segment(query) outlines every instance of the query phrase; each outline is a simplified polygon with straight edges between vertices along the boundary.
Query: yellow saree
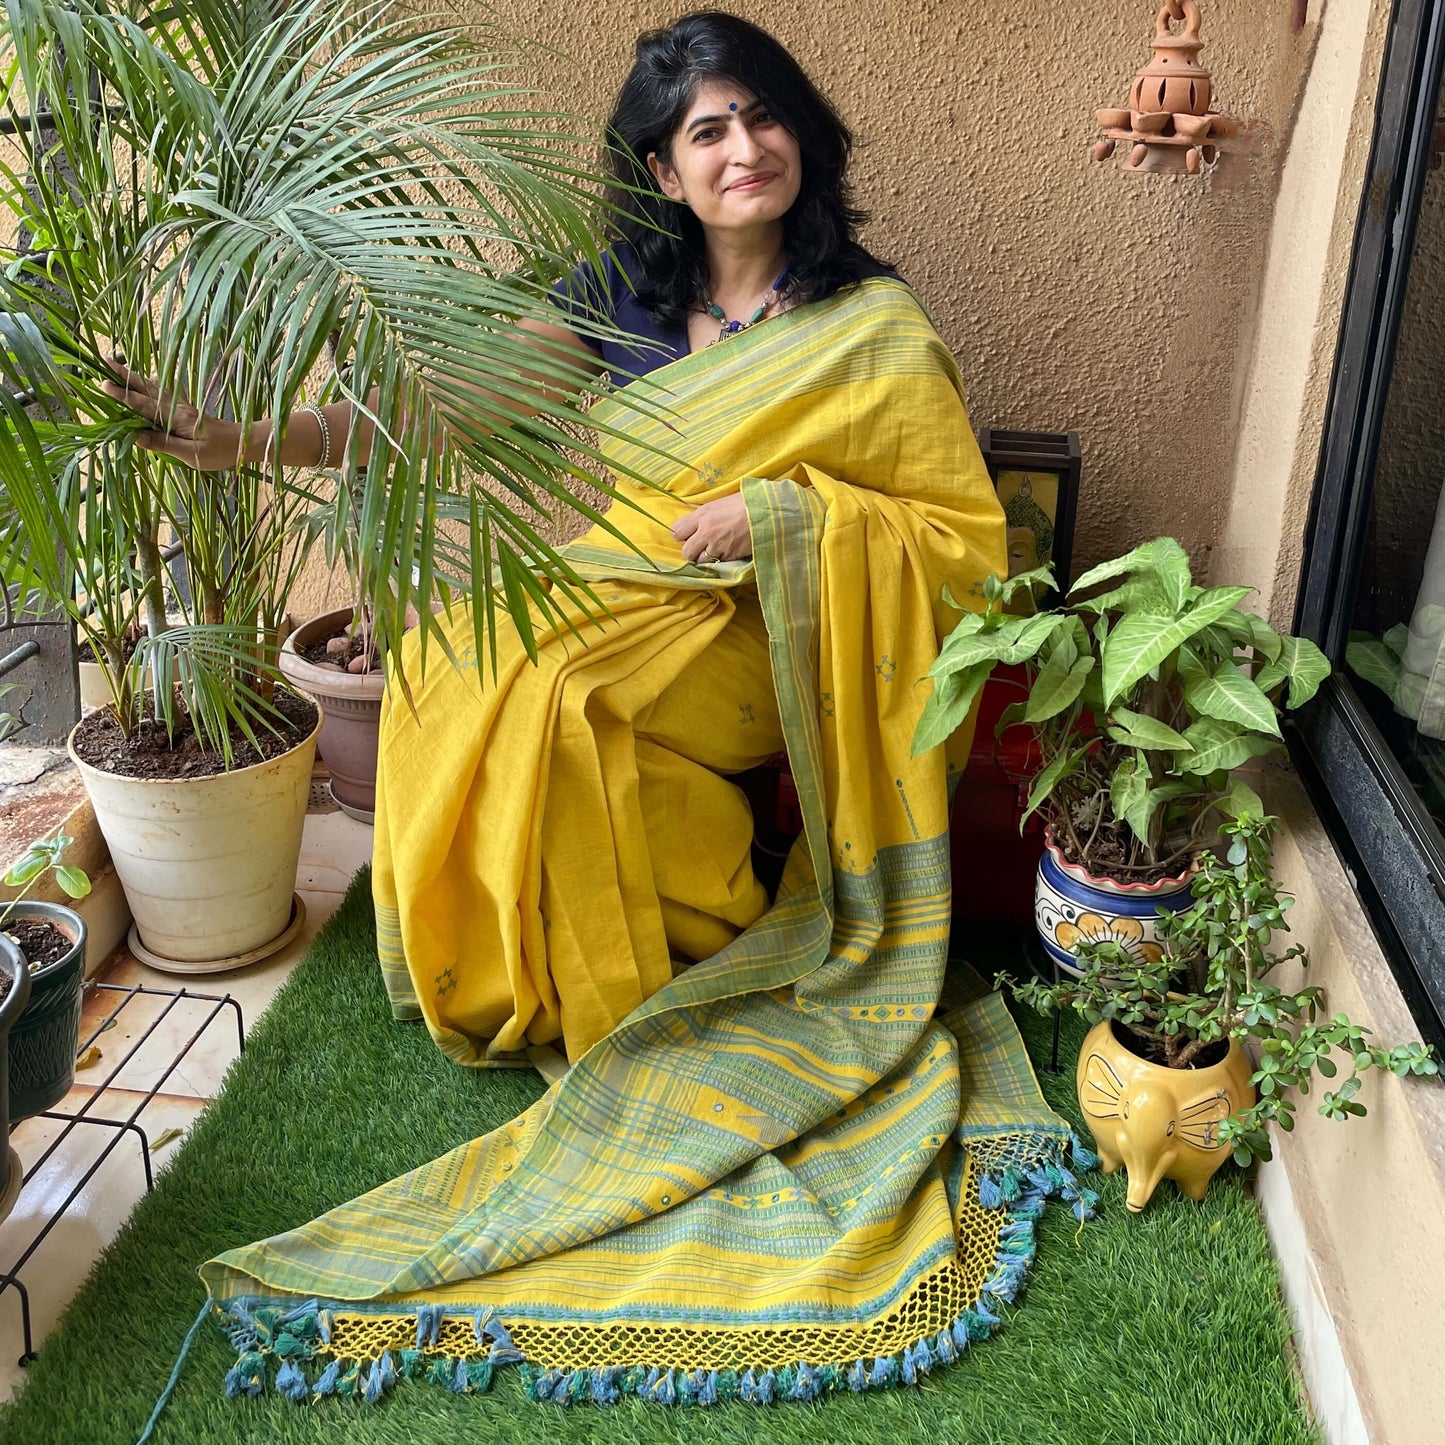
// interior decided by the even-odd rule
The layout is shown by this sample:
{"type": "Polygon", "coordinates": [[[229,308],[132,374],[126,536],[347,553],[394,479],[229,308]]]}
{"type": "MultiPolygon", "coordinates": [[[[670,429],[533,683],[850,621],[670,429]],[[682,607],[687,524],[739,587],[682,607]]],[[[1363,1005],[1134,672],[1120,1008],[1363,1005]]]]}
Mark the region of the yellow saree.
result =
{"type": "Polygon", "coordinates": [[[1022,1284],[1044,1198],[1062,1192],[1084,1216],[1092,1199],[1068,1173],[1069,1129],[1045,1104],[1003,1003],[960,969],[956,1007],[937,1018],[949,940],[948,763],[942,748],[915,759],[909,750],[939,638],[954,620],[940,590],[965,598],[1004,560],[1003,520],[968,426],[955,364],[906,286],[879,278],[662,369],[673,432],[614,395],[604,420],[636,437],[617,464],[658,473],[656,446],[687,447],[691,466],[611,514],[651,565],[596,529],[568,550],[614,612],[591,647],[554,637],[533,672],[514,644],[490,670],[430,668],[414,718],[396,706],[386,720],[374,880],[382,970],[397,1013],[422,1016],[447,1056],[471,1065],[502,1061],[529,1042],[563,1039],[574,1066],[517,1120],[287,1234],[222,1255],[201,1270],[239,1353],[227,1391],[381,1397],[397,1377],[423,1375],[458,1390],[485,1390],[495,1365],[519,1363],[534,1399],[609,1403],[627,1392],[662,1403],[764,1402],[909,1383],[987,1334],[1022,1284]],[[747,817],[725,774],[764,756],[785,740],[806,824],[771,907],[747,867],[747,817]],[[667,529],[685,507],[742,487],[756,553],[751,563],[688,567],[667,529]],[[704,960],[672,978],[672,952],[704,960]]]}

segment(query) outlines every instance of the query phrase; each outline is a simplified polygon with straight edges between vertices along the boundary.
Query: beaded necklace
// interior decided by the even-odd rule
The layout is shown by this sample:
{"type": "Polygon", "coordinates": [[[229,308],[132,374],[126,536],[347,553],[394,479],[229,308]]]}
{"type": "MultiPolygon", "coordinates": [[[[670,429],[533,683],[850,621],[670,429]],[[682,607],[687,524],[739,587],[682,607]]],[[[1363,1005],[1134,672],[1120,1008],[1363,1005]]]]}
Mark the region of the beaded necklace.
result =
{"type": "Polygon", "coordinates": [[[751,327],[761,321],[776,302],[789,274],[790,263],[786,263],[756,309],[746,321],[728,319],[722,307],[713,301],[708,291],[704,290],[703,298],[706,314],[721,323],[719,335],[710,345],[714,345],[751,327]]]}

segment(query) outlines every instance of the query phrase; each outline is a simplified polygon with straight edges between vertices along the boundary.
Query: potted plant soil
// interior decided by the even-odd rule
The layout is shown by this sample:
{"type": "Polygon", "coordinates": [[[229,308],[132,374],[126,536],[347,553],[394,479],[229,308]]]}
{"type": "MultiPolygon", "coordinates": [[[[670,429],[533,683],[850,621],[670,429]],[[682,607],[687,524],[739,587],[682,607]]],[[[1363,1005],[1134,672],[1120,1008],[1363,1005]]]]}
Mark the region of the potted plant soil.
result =
{"type": "Polygon", "coordinates": [[[1284,990],[1270,980],[1270,973],[1291,958],[1309,963],[1302,946],[1271,951],[1273,935],[1287,930],[1284,914],[1293,899],[1278,892],[1270,868],[1272,819],[1248,813],[1221,828],[1225,857],[1204,854],[1188,908],[1159,916],[1160,956],[1144,958],[1115,941],[1093,939],[1079,948],[1080,976],[1049,987],[1035,980],[1017,984],[1001,974],[996,982],[1042,1012],[1071,1007],[1093,1026],[1081,1048],[1076,1077],[1081,1110],[1098,1146],[1104,1171],[1127,1170],[1129,1210],[1142,1211],[1161,1179],[1170,1178],[1192,1199],[1201,1200],[1213,1175],[1231,1155],[1239,1165],[1272,1157],[1268,1123],[1292,1130],[1298,1092],[1307,1093],[1313,1075],[1335,1080],[1341,1059],[1350,1076],[1322,1097],[1319,1113],[1334,1120],[1365,1115],[1366,1107],[1356,1099],[1365,1069],[1385,1069],[1398,1075],[1435,1075],[1439,1070],[1428,1046],[1418,1042],[1385,1049],[1343,1014],[1327,1015],[1320,987],[1284,990]]]}
{"type": "Polygon", "coordinates": [[[278,690],[271,699],[268,725],[232,730],[224,750],[145,711],[126,729],[110,708],[93,712],[72,730],[68,750],[83,778],[134,920],[131,949],[151,965],[177,973],[210,972],[242,966],[275,951],[299,931],[305,910],[294,888],[320,717],[313,703],[294,694],[278,690]]]}
{"type": "Polygon", "coordinates": [[[314,698],[323,715],[316,748],[330,771],[330,790],[334,799],[350,815],[370,824],[374,816],[379,728],[385,680],[375,633],[366,621],[362,610],[348,607],[321,614],[296,629],[282,646],[280,669],[295,687],[314,698]]]}
{"type": "Polygon", "coordinates": [[[1221,817],[1262,812],[1254,791],[1230,773],[1240,765],[1282,746],[1279,714],[1310,699],[1330,668],[1313,642],[1278,633],[1259,617],[1240,608],[1247,586],[1195,586],[1184,549],[1173,538],[1159,538],[1088,571],[1072,586],[1067,606],[1043,613],[1005,611],[1018,591],[1053,582],[1047,569],[984,582],[982,610],[966,611],[930,671],[935,687],[914,736],[916,752],[941,742],[967,717],[980,689],[998,663],[1024,664],[1029,696],[1004,710],[998,728],[1027,727],[1037,740],[1042,762],[1031,786],[1024,821],[1039,811],[1048,825],[1036,888],[1035,919],[1044,948],[1061,970],[1077,974],[1079,949],[1096,941],[1116,944],[1139,965],[1159,958],[1158,912],[1189,908],[1192,875],[1221,817]]]}
{"type": "Polygon", "coordinates": [[[29,900],[25,894],[49,871],[66,894],[77,899],[88,895],[91,883],[83,871],[61,861],[72,839],[60,833],[32,844],[1,879],[6,887],[21,889],[16,898],[0,907],[0,933],[16,947],[27,965],[30,984],[28,1001],[21,1004],[10,1024],[8,1047],[8,1118],[17,1121],[50,1109],[64,1097],[74,1080],[83,991],[87,932],[84,920],[73,910],[57,904],[29,900]]]}
{"type": "Polygon", "coordinates": [[[31,988],[29,969],[19,949],[7,935],[0,931],[0,1150],[0,1222],[10,1213],[23,1181],[23,1172],[19,1158],[8,1142],[11,1118],[8,1100],[8,1075],[9,1035],[15,1021],[27,1005],[31,988]]]}

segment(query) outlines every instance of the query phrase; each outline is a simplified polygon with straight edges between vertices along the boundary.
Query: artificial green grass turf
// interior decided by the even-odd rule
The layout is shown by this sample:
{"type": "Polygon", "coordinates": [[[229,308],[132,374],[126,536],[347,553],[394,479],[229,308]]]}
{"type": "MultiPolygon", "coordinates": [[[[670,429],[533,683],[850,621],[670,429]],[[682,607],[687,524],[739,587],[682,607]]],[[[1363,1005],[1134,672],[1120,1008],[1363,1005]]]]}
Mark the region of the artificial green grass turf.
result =
{"type": "MultiPolygon", "coordinates": [[[[955,1442],[979,1445],[1293,1445],[1315,1440],[1302,1409],[1288,1354],[1288,1330],[1262,1222],[1231,1165],[1197,1207],[1164,1185],[1144,1216],[1126,1213],[1122,1177],[1088,1176],[1102,1194],[1099,1217],[1080,1230],[1066,1208],[1051,1203],[1039,1230],[1039,1253],[1026,1290],[995,1336],[915,1388],[830,1398],[817,1404],[668,1408],[627,1400],[611,1409],[534,1404],[522,1397],[516,1370],[502,1370],[488,1395],[458,1396],[426,1383],[403,1384],[375,1406],[333,1398],[299,1407],[275,1395],[228,1401],[221,1382],[234,1357],[218,1329],[203,1326],[155,1435],[156,1442],[345,1442],[349,1445],[452,1445],[456,1442],[806,1442],[955,1442]]],[[[508,1119],[539,1095],[543,1084],[531,1072],[460,1070],[436,1053],[423,1027],[392,1022],[375,962],[368,875],[362,873],[339,911],[251,1033],[245,1054],[69,1308],[14,1403],[0,1409],[0,1442],[17,1445],[108,1445],[137,1439],[204,1295],[194,1270],[224,1248],[281,1232],[508,1119]]],[[[1051,1103],[1077,1122],[1071,1070],[1040,1077],[1051,1103]]],[[[1047,1059],[1048,1027],[1030,1014],[1019,1019],[1035,1059],[1047,1059]]],[[[1066,1025],[1063,1058],[1073,1060],[1080,1034],[1066,1025]]]]}

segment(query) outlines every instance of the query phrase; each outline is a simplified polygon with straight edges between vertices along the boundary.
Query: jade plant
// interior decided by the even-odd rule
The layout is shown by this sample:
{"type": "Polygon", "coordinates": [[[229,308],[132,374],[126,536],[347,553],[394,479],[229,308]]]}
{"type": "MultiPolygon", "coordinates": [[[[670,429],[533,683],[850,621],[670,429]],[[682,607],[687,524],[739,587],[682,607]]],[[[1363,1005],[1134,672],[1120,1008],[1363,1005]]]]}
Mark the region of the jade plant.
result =
{"type": "Polygon", "coordinates": [[[1289,930],[1284,916],[1294,899],[1278,890],[1270,867],[1274,819],[1251,813],[1221,827],[1223,857],[1207,853],[1193,884],[1193,906],[1176,914],[1161,909],[1157,928],[1162,954],[1155,960],[1137,958],[1115,940],[1087,940],[1077,950],[1081,976],[1051,986],[1035,980],[1017,984],[1001,973],[995,982],[1043,1013],[1070,1007],[1092,1025],[1109,1019],[1123,1031],[1135,1053],[1166,1067],[1180,1070],[1211,1061],[1210,1048],[1232,1038],[1245,1042],[1255,1061],[1256,1103],[1221,1123],[1220,1138],[1240,1164],[1271,1157],[1269,1122],[1288,1132],[1295,1126],[1296,1094],[1308,1094],[1315,1075],[1332,1081],[1346,1067],[1350,1075],[1322,1096],[1320,1114],[1338,1120],[1366,1114],[1366,1106],[1358,1100],[1362,1072],[1374,1068],[1400,1075],[1436,1075],[1439,1069],[1429,1046],[1419,1042],[1384,1048],[1342,1012],[1327,1016],[1321,987],[1281,988],[1270,976],[1290,960],[1309,965],[1303,945],[1272,949],[1274,935],[1289,930]]]}
{"type": "Polygon", "coordinates": [[[1185,550],[1176,540],[1163,536],[1088,571],[1071,588],[1066,605],[1050,611],[1010,611],[1020,594],[1054,584],[1049,569],[1037,569],[1006,580],[994,573],[981,584],[982,609],[965,611],[929,671],[935,688],[920,718],[913,744],[915,753],[939,744],[962,723],[996,665],[1023,664],[1028,695],[1004,709],[998,729],[1031,728],[1042,755],[1023,820],[1040,811],[1065,857],[1095,873],[1142,883],[1192,866],[1222,817],[1262,811],[1255,793],[1231,771],[1282,746],[1280,714],[1309,700],[1331,668],[1313,642],[1274,631],[1262,618],[1239,607],[1251,589],[1241,586],[1195,585],[1185,550]]]}

